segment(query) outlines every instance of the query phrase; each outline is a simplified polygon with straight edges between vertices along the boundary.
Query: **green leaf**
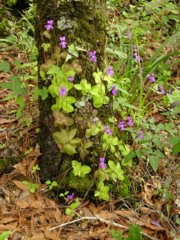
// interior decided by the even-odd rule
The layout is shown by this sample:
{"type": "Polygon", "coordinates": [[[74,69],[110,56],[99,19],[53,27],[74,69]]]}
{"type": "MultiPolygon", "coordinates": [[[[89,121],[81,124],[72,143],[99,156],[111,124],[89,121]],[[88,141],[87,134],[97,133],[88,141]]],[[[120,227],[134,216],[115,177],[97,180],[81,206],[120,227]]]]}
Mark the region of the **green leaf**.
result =
{"type": "Polygon", "coordinates": [[[126,163],[132,159],[135,155],[136,154],[132,151],[131,150],[125,158],[124,163],[126,163]]]}
{"type": "Polygon", "coordinates": [[[154,138],[153,137],[152,142],[161,150],[162,150],[161,143],[159,140],[160,139],[154,138]]]}
{"type": "Polygon", "coordinates": [[[18,109],[16,113],[16,116],[18,119],[21,114],[22,109],[20,109],[22,108],[18,109]]]}
{"type": "Polygon", "coordinates": [[[153,138],[151,137],[153,136],[149,135],[147,136],[142,140],[141,140],[139,144],[141,145],[148,142],[153,138]]]}
{"type": "Polygon", "coordinates": [[[116,168],[115,163],[112,161],[108,161],[109,167],[113,170],[117,169],[116,168]]]}
{"type": "Polygon", "coordinates": [[[135,151],[138,158],[141,159],[142,155],[142,151],[143,150],[139,149],[135,151]]]}
{"type": "Polygon", "coordinates": [[[151,166],[155,172],[156,172],[158,168],[158,164],[159,158],[158,156],[149,156],[149,159],[151,166]]]}
{"type": "Polygon", "coordinates": [[[155,154],[159,157],[161,158],[165,158],[164,154],[158,150],[157,150],[153,153],[155,154]]]}
{"type": "Polygon", "coordinates": [[[60,131],[62,132],[54,132],[52,135],[56,143],[61,145],[67,143],[68,140],[67,133],[65,130],[60,131]]]}
{"type": "Polygon", "coordinates": [[[167,130],[173,137],[174,135],[174,134],[172,130],[172,124],[170,123],[165,123],[165,130],[167,130]]]}
{"type": "Polygon", "coordinates": [[[92,141],[88,141],[85,145],[84,147],[85,149],[90,148],[93,144],[93,142],[92,141]]]}
{"type": "Polygon", "coordinates": [[[170,145],[174,145],[180,142],[180,138],[176,136],[172,136],[171,134],[169,142],[170,145]]]}
{"type": "Polygon", "coordinates": [[[8,62],[4,61],[2,61],[2,63],[0,65],[0,71],[4,71],[3,72],[5,75],[10,69],[10,64],[8,62]]]}
{"type": "Polygon", "coordinates": [[[118,145],[118,137],[114,137],[111,142],[111,144],[116,145],[118,145]]]}
{"type": "Polygon", "coordinates": [[[69,215],[71,214],[71,209],[67,208],[66,210],[66,214],[69,215]]]}
{"type": "Polygon", "coordinates": [[[68,140],[70,141],[75,137],[77,130],[75,127],[74,129],[69,132],[68,140]]]}
{"type": "Polygon", "coordinates": [[[93,106],[96,108],[100,108],[101,107],[103,103],[103,99],[102,96],[98,95],[99,96],[93,96],[93,106]]]}
{"type": "Polygon", "coordinates": [[[141,152],[147,153],[148,153],[148,154],[153,152],[151,148],[146,148],[141,150],[143,151],[141,152]]]}
{"type": "Polygon", "coordinates": [[[91,170],[92,169],[88,166],[83,166],[82,165],[81,170],[83,174],[88,174],[91,170]]]}
{"type": "Polygon", "coordinates": [[[42,100],[45,100],[48,96],[48,89],[44,86],[43,85],[42,94],[42,100]]]}
{"type": "Polygon", "coordinates": [[[8,82],[1,84],[0,87],[8,89],[13,89],[14,88],[13,83],[14,82],[8,82]]]}
{"type": "Polygon", "coordinates": [[[17,97],[16,100],[16,101],[22,108],[24,106],[22,97],[17,97]]]}
{"type": "Polygon", "coordinates": [[[64,144],[61,152],[64,153],[69,153],[67,154],[72,155],[76,153],[77,153],[75,149],[72,145],[68,144],[65,145],[64,144]]]}
{"type": "Polygon", "coordinates": [[[94,197],[95,196],[96,197],[100,195],[100,192],[96,190],[95,191],[94,197]]]}
{"type": "Polygon", "coordinates": [[[173,156],[180,152],[180,143],[178,141],[178,143],[174,145],[172,153],[173,156]]]}
{"type": "Polygon", "coordinates": [[[0,235],[0,240],[4,240],[11,234],[12,230],[11,228],[11,230],[4,232],[1,234],[0,235]]]}
{"type": "Polygon", "coordinates": [[[74,87],[75,88],[78,90],[82,90],[84,88],[79,84],[75,84],[74,87]]]}

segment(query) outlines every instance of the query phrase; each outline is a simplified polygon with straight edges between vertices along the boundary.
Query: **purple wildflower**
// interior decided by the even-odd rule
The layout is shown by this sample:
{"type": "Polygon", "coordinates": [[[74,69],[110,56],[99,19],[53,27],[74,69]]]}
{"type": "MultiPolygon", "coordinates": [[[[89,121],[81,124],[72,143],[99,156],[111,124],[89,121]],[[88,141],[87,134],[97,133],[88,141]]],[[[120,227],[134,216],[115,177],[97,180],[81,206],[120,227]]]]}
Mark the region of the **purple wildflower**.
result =
{"type": "Polygon", "coordinates": [[[107,134],[112,135],[112,133],[110,129],[107,129],[106,132],[107,134]]]}
{"type": "Polygon", "coordinates": [[[62,47],[62,48],[66,48],[66,44],[68,43],[65,42],[66,38],[65,36],[61,37],[60,38],[61,43],[58,44],[63,46],[62,47]]]}
{"type": "Polygon", "coordinates": [[[133,32],[129,31],[129,39],[132,39],[132,33],[133,32]]]}
{"type": "Polygon", "coordinates": [[[63,98],[66,93],[65,89],[66,91],[66,87],[61,87],[61,91],[59,91],[59,94],[61,94],[61,98],[62,96],[63,98]]]}
{"type": "Polygon", "coordinates": [[[152,224],[157,225],[155,226],[161,227],[158,221],[157,222],[153,221],[152,224]]]}
{"type": "Polygon", "coordinates": [[[106,130],[110,129],[109,128],[109,125],[108,125],[103,128],[106,130]]]}
{"type": "Polygon", "coordinates": [[[72,193],[72,194],[67,196],[67,199],[68,197],[71,201],[73,199],[74,195],[74,193],[72,193]]]}
{"type": "Polygon", "coordinates": [[[106,165],[104,162],[105,158],[100,158],[100,164],[99,164],[104,170],[106,165]]]}
{"type": "Polygon", "coordinates": [[[97,121],[93,120],[93,124],[97,123],[95,122],[97,121]]]}
{"type": "Polygon", "coordinates": [[[92,61],[93,60],[95,62],[97,62],[97,59],[95,55],[96,53],[96,51],[92,52],[91,50],[90,54],[91,56],[90,60],[92,61]]]}
{"type": "Polygon", "coordinates": [[[154,76],[153,72],[151,75],[147,75],[147,79],[148,77],[151,82],[155,82],[156,81],[154,77],[154,76]]]}
{"type": "Polygon", "coordinates": [[[74,79],[73,76],[70,75],[68,79],[71,83],[74,79]]]}
{"type": "Polygon", "coordinates": [[[12,15],[10,14],[12,13],[8,12],[8,16],[12,15]]]}
{"type": "Polygon", "coordinates": [[[134,125],[131,115],[129,118],[128,116],[128,121],[129,119],[128,123],[129,125],[134,126],[134,125]]]}
{"type": "Polygon", "coordinates": [[[51,25],[53,24],[53,20],[51,20],[47,21],[48,24],[51,25]]]}
{"type": "Polygon", "coordinates": [[[139,58],[137,49],[135,45],[134,46],[133,45],[134,49],[135,54],[134,52],[135,60],[136,61],[140,62],[140,58],[139,58]]]}
{"type": "Polygon", "coordinates": [[[141,135],[136,139],[139,139],[144,140],[142,139],[146,136],[141,135]]]}
{"type": "Polygon", "coordinates": [[[113,86],[113,90],[112,91],[113,95],[116,95],[117,93],[116,86],[113,86]]]}
{"type": "Polygon", "coordinates": [[[144,82],[142,82],[142,86],[144,89],[144,82]]]}
{"type": "Polygon", "coordinates": [[[119,121],[119,126],[117,127],[121,128],[121,131],[125,130],[124,127],[125,127],[124,122],[124,121],[120,122],[119,121]]]}
{"type": "Polygon", "coordinates": [[[49,24],[44,26],[46,27],[45,28],[48,30],[53,29],[52,23],[53,25],[53,20],[50,20],[46,22],[49,24]]]}
{"type": "Polygon", "coordinates": [[[107,74],[110,74],[111,77],[113,77],[114,71],[113,72],[113,67],[108,67],[108,71],[107,74]]]}
{"type": "Polygon", "coordinates": [[[105,169],[106,165],[104,162],[101,162],[99,165],[104,169],[105,169]]]}
{"type": "Polygon", "coordinates": [[[157,120],[155,116],[154,118],[155,122],[157,120]]]}
{"type": "Polygon", "coordinates": [[[143,130],[142,130],[137,133],[139,134],[143,134],[143,130]]]}
{"type": "Polygon", "coordinates": [[[171,95],[172,90],[170,88],[169,91],[168,95],[171,95]]]}

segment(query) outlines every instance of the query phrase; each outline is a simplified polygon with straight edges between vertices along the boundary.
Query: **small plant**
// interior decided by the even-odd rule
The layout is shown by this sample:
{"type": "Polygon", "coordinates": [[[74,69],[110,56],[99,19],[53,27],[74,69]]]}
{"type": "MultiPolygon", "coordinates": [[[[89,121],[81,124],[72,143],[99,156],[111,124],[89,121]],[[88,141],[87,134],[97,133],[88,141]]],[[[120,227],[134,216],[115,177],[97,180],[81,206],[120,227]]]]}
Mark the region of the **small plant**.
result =
{"type": "Polygon", "coordinates": [[[85,177],[85,174],[88,174],[91,170],[92,169],[88,166],[81,166],[81,163],[77,161],[73,160],[72,162],[73,172],[74,176],[85,177]]]}
{"type": "Polygon", "coordinates": [[[9,236],[12,231],[12,228],[11,230],[4,232],[1,234],[0,235],[0,240],[4,240],[9,236]]]}
{"type": "MultiPolygon", "coordinates": [[[[142,228],[139,227],[139,225],[137,225],[133,222],[131,227],[130,225],[128,229],[130,233],[128,234],[128,238],[124,238],[124,240],[143,240],[142,235],[143,237],[143,233],[141,233],[142,228]]],[[[114,238],[116,240],[122,240],[122,234],[119,230],[117,231],[118,235],[116,238],[116,232],[113,228],[112,230],[109,230],[114,238]]]]}
{"type": "Polygon", "coordinates": [[[53,187],[57,187],[58,185],[56,181],[51,182],[50,180],[49,180],[44,183],[48,185],[49,185],[49,189],[52,189],[53,187]]]}
{"type": "Polygon", "coordinates": [[[36,167],[35,165],[31,171],[32,174],[36,172],[36,170],[40,170],[39,166],[37,164],[36,167]]]}
{"type": "Polygon", "coordinates": [[[37,190],[35,189],[39,189],[39,184],[33,183],[31,183],[27,181],[23,181],[21,182],[25,184],[29,187],[29,191],[32,193],[33,193],[37,190]]]}
{"type": "Polygon", "coordinates": [[[80,205],[79,199],[77,197],[75,203],[73,203],[69,206],[71,207],[66,209],[66,214],[68,215],[72,214],[70,215],[73,216],[76,214],[73,212],[74,209],[80,205]]]}

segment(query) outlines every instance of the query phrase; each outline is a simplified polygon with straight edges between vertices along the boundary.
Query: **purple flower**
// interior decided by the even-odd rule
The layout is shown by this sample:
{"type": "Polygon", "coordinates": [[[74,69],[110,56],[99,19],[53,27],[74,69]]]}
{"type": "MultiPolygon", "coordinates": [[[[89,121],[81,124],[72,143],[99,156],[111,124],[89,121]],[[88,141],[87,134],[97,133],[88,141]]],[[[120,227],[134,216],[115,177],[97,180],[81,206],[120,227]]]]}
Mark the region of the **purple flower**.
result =
{"type": "Polygon", "coordinates": [[[163,88],[161,91],[162,94],[166,94],[166,93],[163,88]]]}
{"type": "Polygon", "coordinates": [[[12,15],[10,14],[12,13],[8,12],[8,16],[12,15]]]}
{"type": "Polygon", "coordinates": [[[135,45],[133,46],[134,50],[135,54],[134,52],[135,60],[136,61],[140,62],[140,58],[139,58],[137,49],[135,45]]]}
{"type": "Polygon", "coordinates": [[[144,140],[142,139],[146,136],[141,135],[136,139],[139,139],[144,140]]]}
{"type": "Polygon", "coordinates": [[[155,122],[157,120],[155,116],[154,118],[155,122]]]}
{"type": "Polygon", "coordinates": [[[123,128],[125,127],[124,122],[124,121],[120,122],[119,121],[119,126],[117,127],[121,128],[122,131],[126,129],[123,128]]]}
{"type": "Polygon", "coordinates": [[[171,95],[171,91],[173,90],[169,89],[169,91],[168,95],[171,95]]]}
{"type": "Polygon", "coordinates": [[[112,133],[110,129],[107,129],[106,132],[107,134],[112,135],[112,133]]]}
{"type": "Polygon", "coordinates": [[[45,25],[46,30],[48,30],[53,29],[52,25],[45,25]]]}
{"type": "Polygon", "coordinates": [[[147,75],[147,79],[148,77],[151,82],[155,82],[156,81],[154,77],[154,76],[153,72],[151,75],[147,75]]]}
{"type": "Polygon", "coordinates": [[[71,201],[73,199],[74,195],[74,193],[72,193],[72,194],[67,196],[67,199],[68,197],[71,201]]]}
{"type": "Polygon", "coordinates": [[[142,82],[142,87],[144,87],[144,82],[142,82]]]}
{"type": "Polygon", "coordinates": [[[159,89],[163,89],[163,86],[162,85],[158,86],[161,88],[159,89]]]}
{"type": "Polygon", "coordinates": [[[101,162],[99,165],[104,169],[105,169],[106,165],[104,162],[101,162]]]}
{"type": "Polygon", "coordinates": [[[144,65],[141,70],[141,73],[143,73],[144,65]]]}
{"type": "Polygon", "coordinates": [[[53,20],[50,20],[46,22],[49,24],[44,26],[46,27],[45,28],[48,30],[53,29],[52,23],[53,25],[53,20]]]}
{"type": "Polygon", "coordinates": [[[157,222],[153,221],[152,224],[157,225],[155,226],[161,227],[158,221],[157,222]]]}
{"type": "Polygon", "coordinates": [[[128,122],[129,125],[134,126],[134,123],[131,121],[133,121],[131,116],[129,117],[128,118],[129,121],[128,122]]]}
{"type": "Polygon", "coordinates": [[[104,163],[105,159],[106,158],[100,158],[100,164],[99,164],[104,170],[105,168],[106,164],[104,163]]]}
{"type": "Polygon", "coordinates": [[[105,160],[105,158],[100,158],[100,162],[104,162],[105,160]]]}
{"type": "Polygon", "coordinates": [[[68,54],[71,55],[72,55],[72,53],[68,51],[68,54]]]}
{"type": "Polygon", "coordinates": [[[113,95],[116,95],[117,93],[116,86],[113,86],[113,90],[112,91],[113,95]]]}
{"type": "Polygon", "coordinates": [[[66,87],[61,87],[61,91],[59,91],[59,94],[61,94],[61,98],[62,96],[63,98],[66,93],[65,89],[66,91],[66,87]]]}
{"type": "Polygon", "coordinates": [[[66,38],[65,36],[61,37],[60,38],[61,43],[58,44],[63,46],[62,47],[62,48],[66,48],[66,44],[68,43],[65,42],[66,38]]]}
{"type": "Polygon", "coordinates": [[[137,133],[139,134],[143,134],[143,130],[142,130],[137,133]]]}
{"type": "Polygon", "coordinates": [[[97,123],[95,122],[97,121],[93,120],[93,124],[97,123]]]}
{"type": "Polygon", "coordinates": [[[68,79],[71,83],[74,79],[73,76],[70,75],[68,79]]]}
{"type": "Polygon", "coordinates": [[[133,32],[129,31],[129,39],[132,39],[132,33],[133,32]]]}
{"type": "Polygon", "coordinates": [[[113,72],[113,67],[108,67],[108,71],[107,74],[110,74],[111,77],[113,77],[114,71],[113,72]]]}
{"type": "Polygon", "coordinates": [[[92,52],[91,50],[90,54],[91,56],[90,60],[92,61],[93,60],[95,62],[97,62],[96,55],[95,57],[96,51],[92,52]]]}
{"type": "Polygon", "coordinates": [[[108,125],[103,128],[106,130],[110,129],[109,128],[109,125],[108,125]]]}
{"type": "Polygon", "coordinates": [[[109,125],[105,126],[104,128],[107,134],[112,135],[112,133],[110,129],[109,130],[109,125]]]}
{"type": "Polygon", "coordinates": [[[52,25],[53,24],[53,20],[49,20],[48,22],[47,20],[48,25],[52,25]]]}

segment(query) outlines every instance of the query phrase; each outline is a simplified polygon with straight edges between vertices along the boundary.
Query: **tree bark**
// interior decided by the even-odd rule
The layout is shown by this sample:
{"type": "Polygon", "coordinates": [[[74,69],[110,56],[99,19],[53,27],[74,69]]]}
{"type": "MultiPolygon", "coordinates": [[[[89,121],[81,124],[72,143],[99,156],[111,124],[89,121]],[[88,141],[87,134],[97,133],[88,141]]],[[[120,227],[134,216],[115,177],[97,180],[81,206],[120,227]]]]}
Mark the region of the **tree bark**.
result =
{"type": "MultiPolygon", "coordinates": [[[[88,52],[80,52],[79,54],[78,61],[82,68],[82,74],[77,75],[73,83],[78,83],[81,79],[86,78],[92,85],[96,83],[92,77],[92,73],[96,71],[97,67],[102,71],[105,67],[105,45],[106,41],[105,36],[106,20],[107,22],[106,13],[106,0],[67,0],[63,1],[51,0],[37,0],[37,15],[35,33],[36,42],[38,50],[38,67],[39,73],[38,88],[42,89],[44,85],[47,89],[51,83],[51,79],[44,81],[40,75],[40,68],[41,64],[45,63],[44,54],[48,60],[50,59],[52,54],[44,53],[43,48],[40,46],[44,43],[49,43],[49,39],[42,35],[48,20],[53,20],[53,29],[48,30],[51,35],[50,43],[53,52],[55,46],[60,43],[59,38],[65,36],[67,44],[69,45],[73,44],[84,49],[88,52]],[[90,51],[96,51],[97,62],[90,61],[90,51]]],[[[72,160],[76,159],[76,160],[80,159],[79,154],[70,155],[61,153],[52,135],[57,129],[54,125],[54,119],[51,107],[55,102],[55,99],[49,95],[43,102],[41,97],[38,98],[38,103],[40,112],[39,121],[40,133],[38,137],[42,153],[42,157],[40,161],[40,167],[42,172],[41,179],[51,179],[63,173],[71,167],[72,160]]],[[[82,97],[81,92],[73,88],[71,92],[72,96],[75,96],[78,101],[82,97]]],[[[68,115],[72,116],[73,113],[68,115]]]]}

